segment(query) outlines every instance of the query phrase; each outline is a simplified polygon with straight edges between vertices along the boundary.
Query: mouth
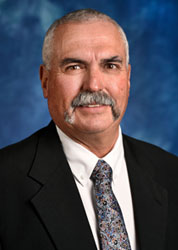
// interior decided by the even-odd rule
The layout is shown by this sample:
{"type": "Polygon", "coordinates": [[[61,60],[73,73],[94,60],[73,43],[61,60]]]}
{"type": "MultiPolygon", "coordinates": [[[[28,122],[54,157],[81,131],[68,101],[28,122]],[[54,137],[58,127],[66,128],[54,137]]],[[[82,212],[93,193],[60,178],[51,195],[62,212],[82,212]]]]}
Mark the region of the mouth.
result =
{"type": "Polygon", "coordinates": [[[86,105],[81,105],[75,108],[77,109],[85,115],[90,114],[102,114],[106,112],[106,109],[110,108],[109,107],[108,105],[98,104],[84,104],[86,105]]]}
{"type": "Polygon", "coordinates": [[[107,105],[99,104],[90,104],[86,105],[82,105],[78,107],[86,107],[93,108],[98,107],[105,106],[107,105]]]}

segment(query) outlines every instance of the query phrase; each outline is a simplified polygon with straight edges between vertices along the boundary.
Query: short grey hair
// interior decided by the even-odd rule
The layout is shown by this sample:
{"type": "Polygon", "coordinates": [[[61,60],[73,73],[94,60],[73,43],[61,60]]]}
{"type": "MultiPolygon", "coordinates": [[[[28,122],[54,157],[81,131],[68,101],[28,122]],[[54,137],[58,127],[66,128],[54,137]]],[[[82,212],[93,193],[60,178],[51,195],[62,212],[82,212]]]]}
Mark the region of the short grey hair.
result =
{"type": "Polygon", "coordinates": [[[113,23],[118,29],[120,33],[124,43],[126,56],[126,66],[128,66],[129,62],[129,47],[127,38],[125,33],[121,27],[117,22],[107,15],[101,12],[97,11],[93,9],[80,9],[82,10],[77,10],[69,13],[53,22],[52,24],[47,31],[44,40],[42,51],[42,55],[43,63],[49,71],[50,67],[50,62],[52,54],[54,33],[58,26],[64,24],[71,23],[75,23],[103,20],[103,21],[107,21],[113,23]]]}

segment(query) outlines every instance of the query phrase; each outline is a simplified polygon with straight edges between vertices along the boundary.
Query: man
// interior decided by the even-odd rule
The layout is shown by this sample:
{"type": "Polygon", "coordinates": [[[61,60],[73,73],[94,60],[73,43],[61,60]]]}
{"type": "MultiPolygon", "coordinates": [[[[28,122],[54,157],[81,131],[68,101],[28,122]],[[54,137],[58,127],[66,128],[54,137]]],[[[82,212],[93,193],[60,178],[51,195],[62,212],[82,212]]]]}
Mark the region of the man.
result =
{"type": "Polygon", "coordinates": [[[88,250],[104,249],[161,250],[176,249],[178,233],[177,229],[178,221],[178,185],[177,181],[178,171],[178,158],[154,146],[123,135],[119,126],[127,105],[130,86],[130,70],[127,39],[121,27],[113,20],[107,16],[94,10],[87,9],[70,13],[57,21],[51,26],[46,35],[43,48],[43,64],[40,68],[40,77],[44,96],[48,101],[49,110],[53,121],[46,127],[21,142],[1,150],[0,155],[0,195],[1,199],[0,214],[0,243],[3,250],[67,249],[88,250]]]}

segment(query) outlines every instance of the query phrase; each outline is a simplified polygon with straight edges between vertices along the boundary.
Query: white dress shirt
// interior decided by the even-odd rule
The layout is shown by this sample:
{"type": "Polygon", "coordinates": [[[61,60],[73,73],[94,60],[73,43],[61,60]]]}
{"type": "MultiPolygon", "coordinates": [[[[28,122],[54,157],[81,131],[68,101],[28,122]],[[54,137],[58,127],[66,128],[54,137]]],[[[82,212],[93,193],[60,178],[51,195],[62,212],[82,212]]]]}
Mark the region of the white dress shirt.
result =
{"type": "MultiPolygon", "coordinates": [[[[97,221],[95,211],[95,207],[93,191],[93,183],[90,178],[93,170],[96,164],[99,159],[96,155],[78,143],[74,141],[65,134],[57,127],[57,131],[63,146],[63,149],[72,172],[83,203],[84,207],[91,229],[98,250],[100,249],[99,245],[98,230],[97,221]]],[[[121,128],[119,128],[119,136],[113,148],[106,156],[102,158],[105,161],[111,166],[113,173],[112,189],[121,208],[129,237],[130,242],[132,250],[136,250],[136,242],[135,227],[132,200],[129,181],[126,164],[124,156],[124,151],[122,137],[121,128]]]]}

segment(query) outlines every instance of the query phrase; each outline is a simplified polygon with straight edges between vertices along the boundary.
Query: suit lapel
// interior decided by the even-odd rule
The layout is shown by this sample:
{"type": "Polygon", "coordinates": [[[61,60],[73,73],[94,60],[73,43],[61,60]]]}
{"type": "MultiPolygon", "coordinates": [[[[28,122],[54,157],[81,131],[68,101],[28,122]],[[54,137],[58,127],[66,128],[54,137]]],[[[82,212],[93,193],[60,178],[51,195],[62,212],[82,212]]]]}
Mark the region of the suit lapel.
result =
{"type": "Polygon", "coordinates": [[[29,176],[38,182],[42,184],[42,188],[40,190],[31,201],[57,249],[61,249],[96,250],[96,248],[89,224],[76,185],[69,167],[63,152],[62,148],[53,123],[48,128],[43,131],[39,139],[39,143],[35,160],[29,176]]]}
{"type": "Polygon", "coordinates": [[[146,162],[146,160],[140,162],[140,158],[143,157],[135,154],[135,150],[136,144],[132,149],[126,139],[124,139],[125,156],[128,169],[133,201],[135,218],[136,228],[138,239],[137,238],[139,249],[144,250],[160,250],[164,249],[165,245],[165,237],[167,217],[167,204],[168,206],[167,197],[167,191],[154,181],[152,177],[146,171],[146,169],[150,169],[150,163],[146,162]]]}

